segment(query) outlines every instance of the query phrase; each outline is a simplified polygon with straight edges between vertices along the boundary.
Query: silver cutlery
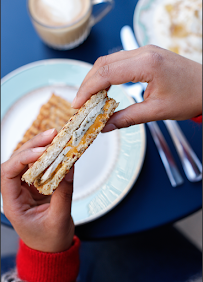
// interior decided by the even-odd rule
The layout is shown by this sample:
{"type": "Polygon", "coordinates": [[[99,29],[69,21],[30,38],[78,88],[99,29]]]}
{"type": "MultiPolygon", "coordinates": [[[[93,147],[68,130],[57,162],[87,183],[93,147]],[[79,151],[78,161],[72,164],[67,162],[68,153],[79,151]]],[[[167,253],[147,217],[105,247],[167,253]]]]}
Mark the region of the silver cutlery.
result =
{"type": "MultiPolygon", "coordinates": [[[[173,120],[164,120],[164,122],[174,143],[176,149],[182,164],[185,174],[189,181],[194,182],[202,180],[202,164],[189,144],[186,138],[180,128],[177,122],[173,120]]],[[[136,40],[132,30],[129,26],[124,26],[121,30],[121,39],[123,46],[124,50],[130,50],[134,49],[139,48],[139,46],[136,40]]],[[[138,84],[140,88],[139,96],[137,102],[143,101],[142,92],[146,89],[147,83],[140,83],[140,82],[136,84],[138,84]]],[[[135,87],[133,86],[128,86],[128,91],[130,87],[135,87]]],[[[155,127],[159,125],[156,124],[155,127]]]]}
{"type": "MultiPolygon", "coordinates": [[[[169,179],[172,186],[175,187],[182,184],[184,181],[180,173],[173,157],[168,146],[164,137],[157,123],[158,122],[148,122],[147,124],[148,126],[154,141],[157,148],[162,161],[169,179]]],[[[134,100],[138,103],[143,101],[142,92],[143,88],[141,84],[137,83],[131,86],[123,85],[124,88],[129,95],[134,98],[134,100]]]]}
{"type": "Polygon", "coordinates": [[[164,122],[168,130],[176,148],[178,154],[183,167],[183,169],[189,181],[194,182],[200,181],[202,178],[202,165],[200,161],[188,142],[177,122],[173,120],[165,120],[164,122]]]}

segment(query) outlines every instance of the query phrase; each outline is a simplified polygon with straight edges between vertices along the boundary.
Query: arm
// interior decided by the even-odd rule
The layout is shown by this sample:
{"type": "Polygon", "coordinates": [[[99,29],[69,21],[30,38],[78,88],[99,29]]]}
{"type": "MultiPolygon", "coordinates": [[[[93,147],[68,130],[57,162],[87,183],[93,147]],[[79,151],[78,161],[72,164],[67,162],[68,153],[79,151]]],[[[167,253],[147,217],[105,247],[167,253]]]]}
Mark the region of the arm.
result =
{"type": "Polygon", "coordinates": [[[26,185],[23,181],[21,184],[21,177],[23,173],[27,168],[29,164],[35,162],[40,156],[57,133],[56,130],[50,130],[38,135],[26,143],[17,151],[12,156],[8,161],[2,164],[1,169],[1,190],[4,203],[4,210],[5,214],[22,240],[20,246],[17,258],[17,269],[19,277],[29,282],[34,281],[47,281],[48,275],[52,274],[49,281],[55,281],[55,275],[57,275],[57,281],[62,281],[66,275],[67,281],[75,281],[77,276],[79,265],[79,239],[75,237],[73,241],[74,231],[74,224],[71,215],[71,203],[73,187],[73,169],[69,173],[52,196],[46,196],[39,194],[35,187],[26,185]]]}
{"type": "Polygon", "coordinates": [[[192,118],[202,114],[202,65],[192,61],[174,53],[155,46],[150,45],[131,51],[126,51],[120,52],[104,57],[98,59],[84,80],[72,105],[75,109],[79,107],[93,94],[102,89],[108,88],[112,85],[116,85],[128,82],[147,82],[148,86],[144,94],[144,102],[136,104],[114,114],[107,124],[106,131],[118,128],[127,127],[135,124],[144,123],[155,120],[173,119],[178,120],[182,120],[192,118]]]}

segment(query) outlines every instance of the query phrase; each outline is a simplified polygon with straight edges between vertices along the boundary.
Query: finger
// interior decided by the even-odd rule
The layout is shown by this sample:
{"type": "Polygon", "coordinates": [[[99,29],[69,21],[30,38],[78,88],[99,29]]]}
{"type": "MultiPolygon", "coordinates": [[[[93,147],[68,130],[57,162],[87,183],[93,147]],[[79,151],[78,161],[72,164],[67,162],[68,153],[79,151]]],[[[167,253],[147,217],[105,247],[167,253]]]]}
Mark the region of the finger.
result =
{"type": "Polygon", "coordinates": [[[38,148],[27,149],[23,151],[21,151],[12,157],[7,161],[3,164],[2,163],[3,168],[3,172],[6,177],[7,178],[11,179],[17,177],[24,169],[29,163],[34,163],[42,154],[46,149],[46,147],[36,147],[38,148]]]}
{"type": "Polygon", "coordinates": [[[157,120],[162,120],[163,118],[163,113],[161,104],[162,104],[160,100],[159,101],[147,99],[147,100],[141,103],[136,104],[132,105],[125,109],[117,112],[113,114],[113,115],[108,122],[102,132],[108,132],[117,129],[128,127],[132,125],[144,123],[157,120]]]}
{"type": "MultiPolygon", "coordinates": [[[[29,163],[28,165],[28,169],[29,168],[35,163],[29,163]]],[[[48,145],[43,148],[47,149],[50,145],[48,145]]]]}
{"type": "Polygon", "coordinates": [[[148,82],[152,79],[152,75],[145,56],[140,56],[138,55],[127,59],[118,61],[111,63],[99,68],[86,82],[79,90],[77,95],[72,106],[78,108],[83,105],[85,101],[91,97],[94,94],[103,89],[105,89],[112,85],[116,85],[128,82],[130,81],[135,82],[141,81],[144,82],[148,82]]]}
{"type": "Polygon", "coordinates": [[[135,51],[136,50],[131,50],[133,51],[125,51],[121,52],[121,51],[105,56],[99,57],[96,61],[91,69],[86,76],[81,85],[81,87],[86,83],[88,79],[96,73],[99,68],[111,63],[118,61],[124,60],[129,58],[130,56],[134,55],[135,51]]]}
{"type": "Polygon", "coordinates": [[[72,168],[68,174],[66,176],[54,193],[53,193],[50,204],[50,211],[51,215],[58,216],[58,218],[65,217],[69,217],[71,212],[71,207],[73,188],[74,168],[72,168]]]}
{"type": "MultiPolygon", "coordinates": [[[[78,103],[78,99],[80,99],[81,93],[81,89],[83,89],[83,87],[90,78],[95,75],[96,72],[102,67],[108,64],[118,61],[130,58],[130,56],[133,56],[135,52],[138,52],[134,50],[132,51],[127,51],[119,52],[109,55],[101,57],[98,58],[95,63],[91,70],[88,73],[82,83],[79,89],[75,98],[72,103],[72,107],[74,108],[78,108],[83,105],[79,102],[78,103]],[[77,99],[77,103],[76,101],[77,99]]],[[[107,89],[108,89],[111,87],[109,86],[107,89]]],[[[87,99],[90,97],[89,95],[87,99]]],[[[99,89],[102,90],[104,89],[99,89]]]]}
{"type": "Polygon", "coordinates": [[[66,182],[68,182],[72,183],[73,182],[74,174],[74,167],[68,172],[70,173],[66,174],[65,178],[66,182]]]}
{"type": "Polygon", "coordinates": [[[2,194],[6,195],[10,195],[14,198],[18,196],[21,190],[21,174],[28,164],[36,161],[42,154],[45,150],[47,148],[43,147],[38,147],[36,148],[28,149],[20,152],[12,157],[6,162],[2,164],[1,169],[1,181],[2,183],[1,188],[2,194]]]}
{"type": "Polygon", "coordinates": [[[139,49],[128,51],[121,51],[108,55],[100,57],[97,59],[92,68],[88,73],[82,83],[80,87],[81,88],[97,71],[97,70],[105,65],[118,61],[124,60],[132,57],[133,56],[140,54],[142,50],[142,48],[137,48],[139,49]]]}
{"type": "Polygon", "coordinates": [[[57,130],[54,128],[52,129],[50,129],[39,134],[34,137],[21,146],[12,156],[15,155],[20,152],[29,148],[39,147],[43,147],[49,144],[50,144],[53,139],[57,134],[57,130]]]}
{"type": "Polygon", "coordinates": [[[40,193],[39,192],[34,185],[29,185],[31,186],[25,185],[24,184],[25,189],[26,187],[27,189],[30,193],[31,194],[33,199],[37,202],[38,205],[40,205],[44,203],[50,203],[51,195],[50,196],[44,195],[40,193]]]}

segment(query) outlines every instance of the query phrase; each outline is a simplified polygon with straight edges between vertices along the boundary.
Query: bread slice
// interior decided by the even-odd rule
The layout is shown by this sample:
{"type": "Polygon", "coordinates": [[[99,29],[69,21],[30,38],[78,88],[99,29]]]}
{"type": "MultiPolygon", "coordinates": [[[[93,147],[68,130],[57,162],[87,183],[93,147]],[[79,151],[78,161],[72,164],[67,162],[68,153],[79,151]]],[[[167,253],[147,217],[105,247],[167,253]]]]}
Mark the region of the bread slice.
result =
{"type": "Polygon", "coordinates": [[[58,132],[59,132],[64,125],[71,117],[77,110],[76,110],[71,107],[71,103],[59,96],[53,93],[50,98],[46,103],[41,106],[39,113],[34,121],[27,131],[25,133],[22,139],[17,145],[14,151],[18,150],[22,145],[35,136],[40,133],[49,129],[55,128],[58,132]]]}
{"type": "Polygon", "coordinates": [[[91,97],[81,108],[76,114],[72,116],[68,122],[53,140],[51,144],[43,154],[25,173],[22,177],[22,180],[27,182],[29,185],[34,183],[34,185],[42,194],[49,195],[54,191],[73,165],[85,151],[101,131],[118,105],[114,99],[108,98],[106,91],[103,90],[91,97]]]}

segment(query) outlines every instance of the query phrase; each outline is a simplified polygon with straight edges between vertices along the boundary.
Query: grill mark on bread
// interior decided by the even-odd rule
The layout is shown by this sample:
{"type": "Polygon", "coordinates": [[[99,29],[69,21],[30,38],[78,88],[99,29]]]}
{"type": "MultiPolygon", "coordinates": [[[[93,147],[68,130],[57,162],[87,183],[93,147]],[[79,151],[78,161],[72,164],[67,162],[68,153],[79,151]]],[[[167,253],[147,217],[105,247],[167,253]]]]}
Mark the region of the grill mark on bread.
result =
{"type": "Polygon", "coordinates": [[[35,119],[30,127],[25,133],[21,141],[19,142],[14,151],[18,149],[26,142],[38,134],[44,131],[49,129],[54,128],[59,132],[61,129],[73,115],[77,110],[73,109],[71,106],[70,102],[67,101],[61,97],[54,94],[52,94],[52,95],[48,101],[43,105],[41,107],[38,114],[36,119],[35,119]]]}

